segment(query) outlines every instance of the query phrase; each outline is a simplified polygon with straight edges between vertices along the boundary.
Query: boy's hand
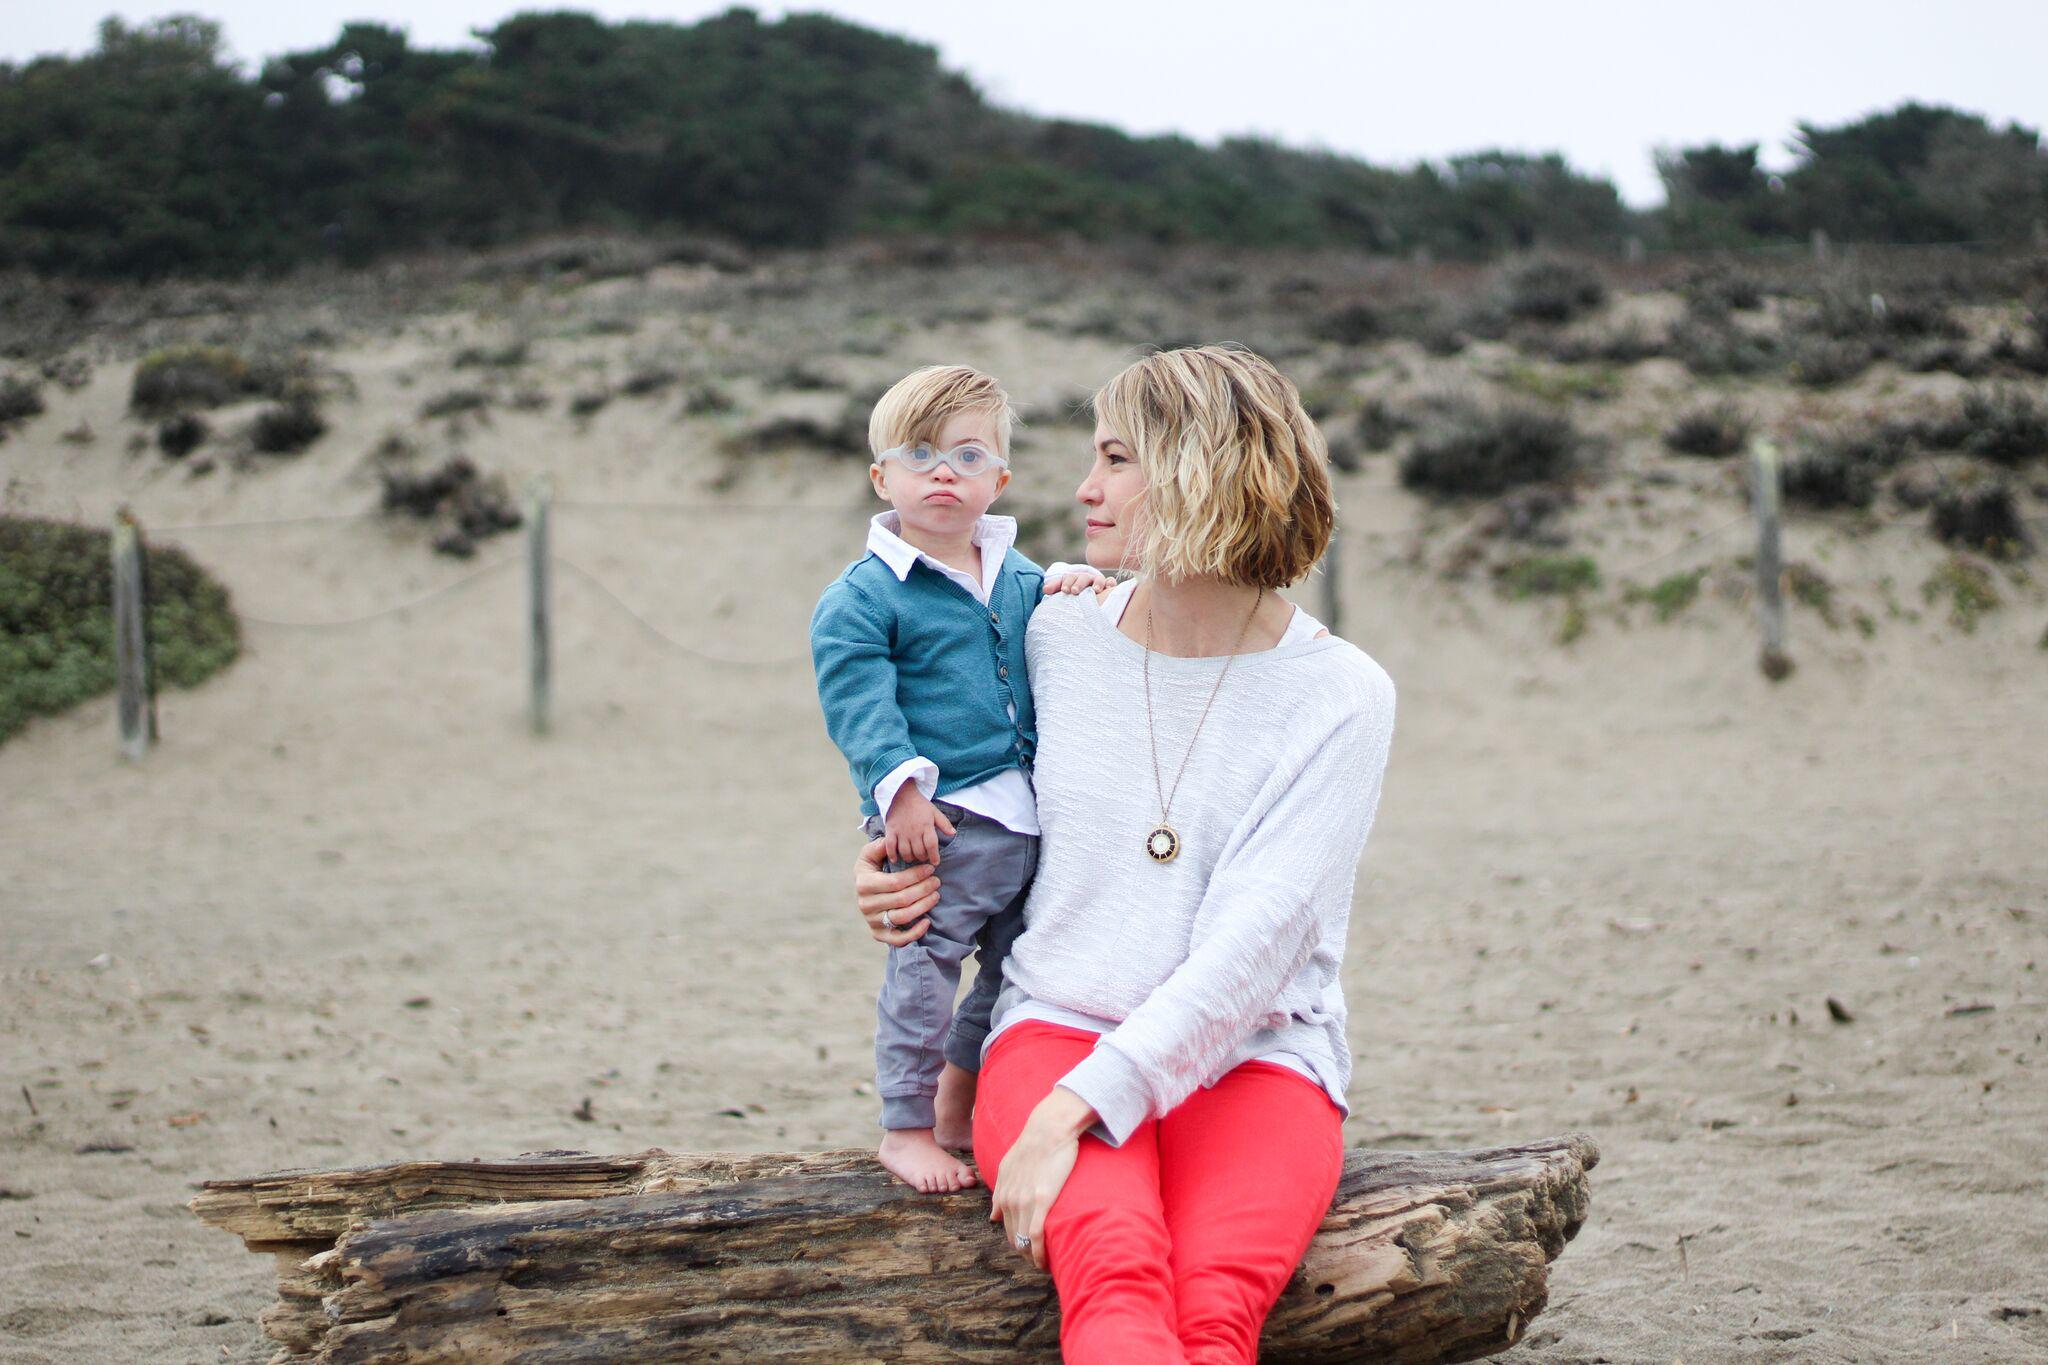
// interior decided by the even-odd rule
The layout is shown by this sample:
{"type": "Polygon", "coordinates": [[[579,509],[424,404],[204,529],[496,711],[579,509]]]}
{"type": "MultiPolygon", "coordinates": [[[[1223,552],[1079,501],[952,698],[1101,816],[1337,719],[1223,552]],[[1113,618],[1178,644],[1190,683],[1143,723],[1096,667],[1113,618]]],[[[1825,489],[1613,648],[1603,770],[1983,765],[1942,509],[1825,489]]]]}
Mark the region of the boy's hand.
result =
{"type": "Polygon", "coordinates": [[[888,856],[901,863],[927,863],[935,865],[940,861],[939,834],[952,835],[956,833],[955,827],[923,794],[915,781],[905,781],[895,795],[885,819],[886,829],[885,838],[888,856]]]}
{"type": "Polygon", "coordinates": [[[1056,594],[1077,595],[1086,590],[1094,590],[1098,597],[1115,586],[1113,581],[1091,568],[1084,568],[1046,578],[1043,590],[1047,596],[1056,594]]]}

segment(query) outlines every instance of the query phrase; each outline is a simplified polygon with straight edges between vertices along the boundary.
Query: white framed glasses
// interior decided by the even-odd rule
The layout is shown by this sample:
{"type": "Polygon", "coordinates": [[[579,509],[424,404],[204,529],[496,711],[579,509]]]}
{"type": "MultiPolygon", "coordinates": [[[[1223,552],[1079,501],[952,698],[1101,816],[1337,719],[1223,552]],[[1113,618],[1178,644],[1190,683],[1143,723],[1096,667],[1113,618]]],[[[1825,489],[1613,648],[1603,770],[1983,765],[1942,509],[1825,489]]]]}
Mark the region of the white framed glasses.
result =
{"type": "Polygon", "coordinates": [[[1007,468],[1007,460],[980,441],[967,441],[944,451],[928,443],[918,443],[891,448],[877,456],[877,463],[895,459],[909,471],[926,474],[943,461],[958,475],[965,478],[979,477],[996,468],[1007,468]]]}

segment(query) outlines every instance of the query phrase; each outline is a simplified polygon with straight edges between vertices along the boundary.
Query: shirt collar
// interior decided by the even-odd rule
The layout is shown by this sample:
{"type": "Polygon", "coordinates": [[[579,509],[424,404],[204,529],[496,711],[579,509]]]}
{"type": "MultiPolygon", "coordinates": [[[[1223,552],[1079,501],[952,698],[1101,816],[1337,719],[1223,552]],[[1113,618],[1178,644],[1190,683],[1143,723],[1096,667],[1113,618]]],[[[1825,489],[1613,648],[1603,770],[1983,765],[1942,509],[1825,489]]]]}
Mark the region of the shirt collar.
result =
{"type": "MultiPolygon", "coordinates": [[[[912,567],[920,557],[930,558],[900,536],[900,514],[893,507],[872,517],[866,546],[891,569],[900,580],[906,580],[912,567]]],[[[971,533],[971,543],[981,547],[985,567],[992,555],[999,561],[1016,539],[1018,526],[1015,517],[985,514],[978,518],[971,533]]]]}

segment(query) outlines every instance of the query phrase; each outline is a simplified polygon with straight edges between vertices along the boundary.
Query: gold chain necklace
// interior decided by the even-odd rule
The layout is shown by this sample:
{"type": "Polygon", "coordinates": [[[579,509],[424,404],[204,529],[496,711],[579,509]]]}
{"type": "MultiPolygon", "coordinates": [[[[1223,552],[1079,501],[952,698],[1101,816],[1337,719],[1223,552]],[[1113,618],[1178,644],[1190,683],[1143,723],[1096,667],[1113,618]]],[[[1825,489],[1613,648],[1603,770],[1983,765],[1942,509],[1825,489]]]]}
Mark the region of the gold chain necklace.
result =
{"type": "Polygon", "coordinates": [[[1170,823],[1170,802],[1177,791],[1207,715],[1263,601],[1264,589],[1261,585],[1252,608],[1205,704],[1171,790],[1164,789],[1160,772],[1149,682],[1149,663],[1153,633],[1152,598],[1148,593],[1144,665],[1144,686],[1155,789],[1160,798],[1161,814],[1159,823],[1147,834],[1144,851],[1158,864],[1171,863],[1181,850],[1181,838],[1170,823]]]}

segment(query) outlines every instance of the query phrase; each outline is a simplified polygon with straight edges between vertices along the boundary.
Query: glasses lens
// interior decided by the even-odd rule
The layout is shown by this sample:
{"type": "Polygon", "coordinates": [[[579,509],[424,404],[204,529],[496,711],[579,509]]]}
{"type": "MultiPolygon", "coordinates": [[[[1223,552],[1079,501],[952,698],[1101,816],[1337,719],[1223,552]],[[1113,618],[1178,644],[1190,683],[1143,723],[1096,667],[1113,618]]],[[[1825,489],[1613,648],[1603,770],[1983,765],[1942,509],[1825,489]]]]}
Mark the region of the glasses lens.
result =
{"type": "Polygon", "coordinates": [[[900,457],[906,468],[914,472],[922,473],[934,468],[938,460],[938,453],[930,446],[921,444],[906,448],[900,457]]]}
{"type": "Polygon", "coordinates": [[[991,453],[982,446],[970,442],[954,447],[951,453],[953,466],[961,474],[971,476],[983,472],[991,463],[991,453]]]}

